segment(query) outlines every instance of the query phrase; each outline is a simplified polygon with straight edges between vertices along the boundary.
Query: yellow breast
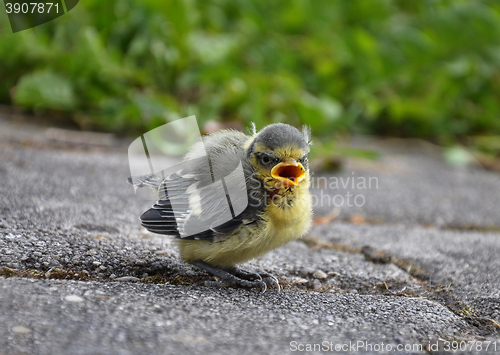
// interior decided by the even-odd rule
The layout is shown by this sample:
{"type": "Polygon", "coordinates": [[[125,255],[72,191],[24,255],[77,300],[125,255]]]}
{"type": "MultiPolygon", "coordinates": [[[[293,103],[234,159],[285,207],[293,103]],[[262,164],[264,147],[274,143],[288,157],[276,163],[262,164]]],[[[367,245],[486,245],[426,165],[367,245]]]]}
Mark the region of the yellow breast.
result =
{"type": "Polygon", "coordinates": [[[311,197],[307,187],[297,190],[293,197],[291,205],[283,208],[276,204],[270,203],[262,214],[257,222],[242,226],[225,239],[217,242],[202,240],[189,241],[183,240],[178,240],[181,257],[187,262],[204,261],[215,266],[230,266],[241,263],[260,256],[290,241],[301,237],[307,232],[311,225],[312,217],[311,197]]]}

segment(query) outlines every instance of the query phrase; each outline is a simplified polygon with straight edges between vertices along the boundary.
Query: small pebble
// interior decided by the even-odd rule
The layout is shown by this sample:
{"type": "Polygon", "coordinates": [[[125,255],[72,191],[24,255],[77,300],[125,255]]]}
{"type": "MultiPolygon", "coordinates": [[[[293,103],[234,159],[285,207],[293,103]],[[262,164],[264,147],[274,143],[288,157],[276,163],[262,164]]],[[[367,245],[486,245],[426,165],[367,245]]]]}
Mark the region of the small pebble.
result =
{"type": "Polygon", "coordinates": [[[319,269],[315,271],[312,276],[317,279],[325,279],[327,276],[327,274],[321,270],[319,270],[319,269]]]}
{"type": "Polygon", "coordinates": [[[76,295],[69,295],[65,297],[65,300],[69,302],[73,302],[78,303],[78,302],[82,302],[85,300],[81,297],[76,295]]]}
{"type": "Polygon", "coordinates": [[[21,325],[20,325],[12,327],[12,331],[15,333],[22,334],[26,334],[30,333],[30,329],[27,328],[21,325]]]}
{"type": "Polygon", "coordinates": [[[309,282],[308,279],[299,277],[293,277],[290,279],[290,283],[295,284],[305,284],[309,282]]]}

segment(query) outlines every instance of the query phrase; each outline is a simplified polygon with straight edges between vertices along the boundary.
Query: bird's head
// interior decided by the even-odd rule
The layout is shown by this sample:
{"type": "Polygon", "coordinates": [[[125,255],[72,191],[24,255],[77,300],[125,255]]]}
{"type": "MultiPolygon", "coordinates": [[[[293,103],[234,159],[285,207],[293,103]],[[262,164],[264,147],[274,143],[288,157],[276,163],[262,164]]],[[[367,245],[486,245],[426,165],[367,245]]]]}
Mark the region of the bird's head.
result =
{"type": "Polygon", "coordinates": [[[309,150],[308,133],[302,133],[290,125],[279,123],[268,125],[255,136],[248,149],[249,160],[256,172],[258,178],[263,181],[267,190],[293,189],[297,187],[308,186],[309,182],[308,159],[309,150]]]}

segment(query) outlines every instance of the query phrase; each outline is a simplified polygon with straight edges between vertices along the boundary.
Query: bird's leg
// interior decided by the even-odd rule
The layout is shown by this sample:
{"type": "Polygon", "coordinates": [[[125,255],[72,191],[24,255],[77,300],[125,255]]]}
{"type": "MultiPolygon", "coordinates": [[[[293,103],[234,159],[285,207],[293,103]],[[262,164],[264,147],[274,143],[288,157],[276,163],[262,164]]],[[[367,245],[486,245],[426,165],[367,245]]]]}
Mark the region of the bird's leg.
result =
{"type": "Polygon", "coordinates": [[[200,268],[221,279],[224,282],[209,281],[205,281],[204,284],[206,286],[233,286],[237,287],[258,288],[262,288],[264,293],[266,291],[268,282],[264,280],[263,281],[259,274],[259,280],[249,280],[241,278],[241,276],[246,275],[253,274],[248,272],[240,273],[235,272],[235,275],[230,271],[236,271],[231,268],[227,270],[222,269],[218,267],[213,266],[202,261],[198,261],[191,263],[200,268]]]}
{"type": "Polygon", "coordinates": [[[205,281],[204,284],[206,286],[231,286],[253,288],[264,288],[264,293],[267,288],[266,282],[260,281],[256,281],[246,280],[239,277],[223,269],[211,265],[202,261],[198,261],[191,263],[198,267],[223,280],[223,282],[205,281]]]}
{"type": "Polygon", "coordinates": [[[265,272],[253,272],[235,266],[224,270],[238,277],[251,280],[257,280],[265,282],[267,285],[272,286],[272,285],[276,286],[279,292],[281,289],[278,281],[276,277],[269,273],[265,272]]]}

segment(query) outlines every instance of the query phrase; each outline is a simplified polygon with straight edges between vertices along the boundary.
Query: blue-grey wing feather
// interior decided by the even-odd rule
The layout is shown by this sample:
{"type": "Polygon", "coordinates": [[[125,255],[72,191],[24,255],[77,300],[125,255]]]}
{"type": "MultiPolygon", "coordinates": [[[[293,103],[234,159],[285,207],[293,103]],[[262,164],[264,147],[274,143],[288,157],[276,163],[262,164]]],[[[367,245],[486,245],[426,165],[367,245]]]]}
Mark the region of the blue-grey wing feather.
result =
{"type": "Polygon", "coordinates": [[[242,147],[248,138],[243,133],[222,131],[205,138],[203,142],[194,146],[186,156],[181,170],[162,178],[155,174],[151,174],[136,178],[128,179],[137,186],[145,186],[158,190],[159,200],[147,211],[140,217],[142,225],[151,232],[172,235],[185,240],[204,239],[218,239],[232,232],[243,224],[250,223],[256,219],[261,210],[260,206],[249,204],[249,190],[247,186],[249,177],[253,171],[246,159],[245,153],[242,147]]]}

